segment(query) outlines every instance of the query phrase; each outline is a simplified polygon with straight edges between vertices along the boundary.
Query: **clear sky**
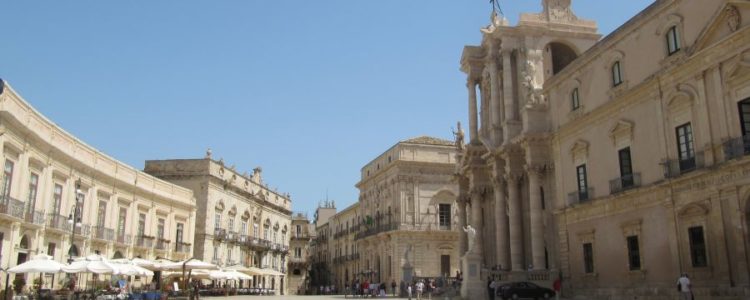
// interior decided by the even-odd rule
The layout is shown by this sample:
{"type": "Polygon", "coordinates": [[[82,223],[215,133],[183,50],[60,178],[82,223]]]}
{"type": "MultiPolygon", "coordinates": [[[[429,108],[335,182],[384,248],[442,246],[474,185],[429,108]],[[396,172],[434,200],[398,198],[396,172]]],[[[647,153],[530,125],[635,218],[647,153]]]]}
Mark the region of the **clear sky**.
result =
{"type": "MultiPolygon", "coordinates": [[[[245,172],[262,165],[265,183],[292,194],[293,210],[311,212],[327,194],[341,209],[358,199],[359,168],[399,141],[424,134],[452,140],[451,129],[457,121],[467,119],[465,76],[458,70],[462,46],[481,42],[480,28],[488,23],[490,11],[488,0],[445,0],[429,1],[381,0],[373,1],[327,0],[315,1],[247,0],[75,1],[39,0],[5,2],[0,11],[0,77],[9,82],[28,102],[67,131],[114,158],[141,169],[146,159],[201,158],[210,146],[215,156],[245,172]]],[[[650,0],[605,1],[601,0],[574,0],[574,10],[579,17],[598,21],[602,34],[607,34],[654,1],[650,0]]],[[[541,11],[541,0],[500,1],[507,16],[514,25],[520,13],[541,11]]]]}

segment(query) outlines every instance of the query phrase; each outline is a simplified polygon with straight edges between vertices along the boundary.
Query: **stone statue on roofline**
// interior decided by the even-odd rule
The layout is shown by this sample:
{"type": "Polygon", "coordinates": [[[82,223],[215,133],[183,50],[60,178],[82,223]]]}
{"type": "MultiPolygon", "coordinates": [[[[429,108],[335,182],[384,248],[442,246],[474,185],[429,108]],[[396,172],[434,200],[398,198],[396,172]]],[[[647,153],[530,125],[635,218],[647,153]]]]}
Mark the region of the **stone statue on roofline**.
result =
{"type": "Polygon", "coordinates": [[[458,150],[461,151],[464,149],[464,133],[460,121],[458,122],[457,123],[457,129],[453,131],[453,134],[455,138],[455,145],[458,150]]]}

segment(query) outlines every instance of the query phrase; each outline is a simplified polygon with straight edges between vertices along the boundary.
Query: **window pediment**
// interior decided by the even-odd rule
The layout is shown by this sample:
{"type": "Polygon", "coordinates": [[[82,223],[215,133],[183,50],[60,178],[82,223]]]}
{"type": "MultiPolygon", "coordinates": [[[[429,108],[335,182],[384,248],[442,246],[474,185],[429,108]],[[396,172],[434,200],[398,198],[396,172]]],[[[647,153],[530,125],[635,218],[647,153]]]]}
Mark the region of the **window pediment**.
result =
{"type": "Polygon", "coordinates": [[[579,159],[584,159],[589,156],[588,155],[589,149],[589,144],[587,141],[581,140],[577,140],[571,147],[569,151],[573,160],[575,161],[579,159]]]}
{"type": "Polygon", "coordinates": [[[709,212],[709,208],[705,205],[700,203],[696,203],[688,205],[680,210],[678,215],[683,218],[688,217],[702,217],[706,216],[709,212]]]}
{"type": "Polygon", "coordinates": [[[633,137],[633,130],[634,126],[633,122],[626,120],[619,120],[613,125],[609,131],[609,135],[612,140],[614,145],[627,144],[631,144],[633,137]]]}
{"type": "Polygon", "coordinates": [[[740,30],[743,26],[743,19],[747,19],[747,17],[743,18],[743,13],[747,14],[750,9],[750,3],[746,2],[730,1],[716,12],[712,18],[712,19],[699,35],[696,41],[694,48],[691,52],[694,53],[702,50],[722,40],[726,37],[740,30]]]}

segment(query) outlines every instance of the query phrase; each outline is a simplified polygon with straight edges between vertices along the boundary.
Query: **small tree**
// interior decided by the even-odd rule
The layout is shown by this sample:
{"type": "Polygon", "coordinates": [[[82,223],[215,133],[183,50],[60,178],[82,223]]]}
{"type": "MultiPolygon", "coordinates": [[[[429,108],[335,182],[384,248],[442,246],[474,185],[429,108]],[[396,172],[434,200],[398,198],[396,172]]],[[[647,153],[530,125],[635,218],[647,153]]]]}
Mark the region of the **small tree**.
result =
{"type": "Polygon", "coordinates": [[[13,288],[16,294],[22,294],[24,288],[26,284],[26,282],[25,278],[17,275],[13,282],[14,287],[13,288]]]}

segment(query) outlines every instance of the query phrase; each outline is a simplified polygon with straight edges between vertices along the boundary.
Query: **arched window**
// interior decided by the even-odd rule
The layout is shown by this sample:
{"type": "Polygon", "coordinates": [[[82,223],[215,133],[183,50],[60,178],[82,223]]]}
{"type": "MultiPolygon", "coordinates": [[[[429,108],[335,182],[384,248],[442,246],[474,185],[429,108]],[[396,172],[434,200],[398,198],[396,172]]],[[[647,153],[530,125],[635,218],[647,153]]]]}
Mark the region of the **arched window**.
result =
{"type": "Polygon", "coordinates": [[[619,86],[623,81],[621,67],[621,63],[620,61],[616,61],[612,66],[612,74],[613,86],[619,86]]]}
{"type": "Polygon", "coordinates": [[[576,110],[580,108],[580,102],[579,93],[579,89],[575,87],[571,93],[571,110],[576,110]]]}
{"type": "Polygon", "coordinates": [[[671,26],[667,32],[666,34],[667,46],[668,54],[671,55],[677,52],[681,49],[679,33],[677,27],[678,26],[671,26]]]}

